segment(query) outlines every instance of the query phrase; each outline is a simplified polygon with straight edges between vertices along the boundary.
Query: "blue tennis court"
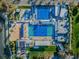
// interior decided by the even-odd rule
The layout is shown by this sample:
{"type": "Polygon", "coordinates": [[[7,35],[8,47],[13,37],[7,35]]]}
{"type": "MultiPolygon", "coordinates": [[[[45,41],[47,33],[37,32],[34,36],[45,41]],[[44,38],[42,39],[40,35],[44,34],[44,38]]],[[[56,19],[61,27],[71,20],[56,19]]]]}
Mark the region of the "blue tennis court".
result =
{"type": "Polygon", "coordinates": [[[29,36],[53,36],[54,38],[55,34],[55,29],[53,25],[33,25],[29,24],[29,36]]]}
{"type": "Polygon", "coordinates": [[[50,8],[47,6],[39,6],[41,7],[37,7],[35,13],[36,11],[36,19],[39,20],[49,20],[50,16],[50,8]]]}

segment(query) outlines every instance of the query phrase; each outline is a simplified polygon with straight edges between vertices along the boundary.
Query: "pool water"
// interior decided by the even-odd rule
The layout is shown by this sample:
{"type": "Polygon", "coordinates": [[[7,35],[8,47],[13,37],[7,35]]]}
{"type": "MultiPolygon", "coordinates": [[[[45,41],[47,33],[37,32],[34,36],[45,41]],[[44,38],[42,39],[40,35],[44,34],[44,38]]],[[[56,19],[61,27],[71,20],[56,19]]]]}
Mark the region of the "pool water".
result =
{"type": "Polygon", "coordinates": [[[46,36],[47,34],[47,27],[45,26],[41,26],[35,25],[34,28],[34,32],[35,34],[33,35],[38,36],[40,35],[41,36],[46,36]],[[38,33],[39,33],[39,34],[38,35],[38,33]],[[42,35],[42,33],[43,33],[43,34],[42,35]]]}
{"type": "Polygon", "coordinates": [[[26,10],[23,15],[24,19],[24,20],[29,19],[30,19],[31,12],[28,10],[26,10]]]}
{"type": "Polygon", "coordinates": [[[29,30],[29,34],[28,32],[29,36],[54,36],[55,35],[54,31],[55,32],[54,26],[52,25],[31,25],[30,23],[28,30],[29,30]]]}
{"type": "Polygon", "coordinates": [[[36,11],[36,19],[39,20],[49,20],[50,16],[50,8],[49,8],[45,6],[39,6],[41,7],[37,7],[35,13],[36,11]]]}

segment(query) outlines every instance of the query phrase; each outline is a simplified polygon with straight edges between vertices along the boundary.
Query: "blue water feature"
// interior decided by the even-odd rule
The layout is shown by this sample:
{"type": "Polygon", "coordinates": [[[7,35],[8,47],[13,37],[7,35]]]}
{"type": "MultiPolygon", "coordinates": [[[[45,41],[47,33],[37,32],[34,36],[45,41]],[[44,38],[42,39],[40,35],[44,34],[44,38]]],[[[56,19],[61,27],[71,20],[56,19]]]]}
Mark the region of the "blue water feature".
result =
{"type": "Polygon", "coordinates": [[[37,10],[36,13],[36,19],[39,20],[49,20],[50,18],[50,8],[49,8],[46,6],[39,6],[41,7],[37,7],[36,10],[37,10]]]}
{"type": "Polygon", "coordinates": [[[20,30],[20,37],[21,39],[24,35],[24,24],[22,22],[20,30]]]}
{"type": "Polygon", "coordinates": [[[31,12],[32,14],[35,13],[35,7],[36,9],[35,5],[31,7],[31,12]]]}
{"type": "Polygon", "coordinates": [[[47,26],[43,25],[44,26],[40,25],[42,26],[35,25],[34,28],[34,34],[35,32],[34,36],[47,36],[47,26]]]}
{"type": "Polygon", "coordinates": [[[24,19],[24,20],[29,19],[30,19],[31,11],[27,10],[26,10],[23,15],[24,19]]]}
{"type": "Polygon", "coordinates": [[[53,25],[29,25],[29,36],[53,36],[54,38],[55,34],[55,29],[53,25]]]}

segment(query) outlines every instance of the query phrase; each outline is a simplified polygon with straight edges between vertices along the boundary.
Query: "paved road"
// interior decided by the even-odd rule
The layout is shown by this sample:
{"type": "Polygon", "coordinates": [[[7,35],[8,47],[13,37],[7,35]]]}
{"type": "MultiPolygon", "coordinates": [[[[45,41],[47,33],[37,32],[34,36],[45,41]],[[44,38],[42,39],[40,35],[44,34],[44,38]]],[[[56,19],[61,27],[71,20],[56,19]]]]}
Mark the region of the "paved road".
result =
{"type": "Polygon", "coordinates": [[[3,53],[4,53],[4,49],[3,51],[4,45],[4,41],[3,43],[4,37],[3,36],[3,32],[1,32],[0,35],[0,59],[5,59],[5,57],[3,53]]]}

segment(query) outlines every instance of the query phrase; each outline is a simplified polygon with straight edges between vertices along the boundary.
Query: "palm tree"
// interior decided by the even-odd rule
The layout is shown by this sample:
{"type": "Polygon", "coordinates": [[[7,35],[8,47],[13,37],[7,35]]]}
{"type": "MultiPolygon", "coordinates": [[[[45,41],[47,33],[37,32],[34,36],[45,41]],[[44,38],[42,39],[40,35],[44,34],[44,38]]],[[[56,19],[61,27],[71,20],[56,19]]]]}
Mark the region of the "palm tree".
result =
{"type": "Polygon", "coordinates": [[[8,17],[10,17],[10,16],[16,8],[16,5],[12,4],[9,0],[8,1],[4,0],[0,0],[0,12],[7,12],[8,17]]]}

